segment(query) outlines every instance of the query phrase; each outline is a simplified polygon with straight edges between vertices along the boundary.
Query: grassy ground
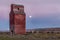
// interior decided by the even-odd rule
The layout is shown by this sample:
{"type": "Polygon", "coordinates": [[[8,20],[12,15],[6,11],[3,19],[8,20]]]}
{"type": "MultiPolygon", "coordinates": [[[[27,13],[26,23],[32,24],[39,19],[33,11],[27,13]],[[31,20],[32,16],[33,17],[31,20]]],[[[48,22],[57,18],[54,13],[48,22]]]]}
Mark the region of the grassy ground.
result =
{"type": "Polygon", "coordinates": [[[47,33],[49,34],[45,33],[29,33],[31,34],[23,35],[12,35],[14,36],[3,34],[4,35],[0,35],[0,40],[60,40],[60,34],[55,34],[47,33]]]}

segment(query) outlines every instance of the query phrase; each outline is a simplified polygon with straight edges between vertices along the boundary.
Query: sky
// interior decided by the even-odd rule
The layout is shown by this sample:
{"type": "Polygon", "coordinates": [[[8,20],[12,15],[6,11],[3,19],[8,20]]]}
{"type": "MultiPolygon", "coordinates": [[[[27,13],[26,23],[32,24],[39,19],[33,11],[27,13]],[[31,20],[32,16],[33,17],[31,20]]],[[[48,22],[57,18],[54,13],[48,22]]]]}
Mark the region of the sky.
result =
{"type": "Polygon", "coordinates": [[[51,28],[60,27],[60,0],[0,0],[0,31],[3,30],[1,31],[8,30],[9,30],[9,18],[10,8],[11,4],[18,4],[21,5],[19,4],[24,5],[24,10],[26,14],[26,29],[30,29],[41,28],[51,28]]]}

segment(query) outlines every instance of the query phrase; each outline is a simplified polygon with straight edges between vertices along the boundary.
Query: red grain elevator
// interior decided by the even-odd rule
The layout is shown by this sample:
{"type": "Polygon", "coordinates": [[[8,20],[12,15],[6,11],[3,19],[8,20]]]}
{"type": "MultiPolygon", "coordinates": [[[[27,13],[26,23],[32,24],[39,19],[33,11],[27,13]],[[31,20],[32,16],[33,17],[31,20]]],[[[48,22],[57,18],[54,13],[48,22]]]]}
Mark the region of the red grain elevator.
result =
{"type": "Polygon", "coordinates": [[[25,34],[26,32],[26,27],[25,29],[26,23],[26,15],[24,11],[24,6],[23,5],[11,4],[11,10],[9,16],[10,16],[9,21],[10,19],[10,33],[15,34],[25,34]]]}

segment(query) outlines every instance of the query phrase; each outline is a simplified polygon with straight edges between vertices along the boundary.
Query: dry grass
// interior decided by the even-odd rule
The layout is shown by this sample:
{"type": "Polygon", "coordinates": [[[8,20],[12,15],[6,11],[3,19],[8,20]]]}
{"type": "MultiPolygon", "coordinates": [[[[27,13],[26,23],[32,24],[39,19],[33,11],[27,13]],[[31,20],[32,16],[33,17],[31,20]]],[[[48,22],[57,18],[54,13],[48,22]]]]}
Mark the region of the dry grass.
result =
{"type": "Polygon", "coordinates": [[[45,33],[29,33],[31,34],[23,35],[12,35],[14,36],[3,34],[5,35],[0,35],[0,40],[60,40],[60,34],[55,34],[47,33],[49,34],[45,33]]]}

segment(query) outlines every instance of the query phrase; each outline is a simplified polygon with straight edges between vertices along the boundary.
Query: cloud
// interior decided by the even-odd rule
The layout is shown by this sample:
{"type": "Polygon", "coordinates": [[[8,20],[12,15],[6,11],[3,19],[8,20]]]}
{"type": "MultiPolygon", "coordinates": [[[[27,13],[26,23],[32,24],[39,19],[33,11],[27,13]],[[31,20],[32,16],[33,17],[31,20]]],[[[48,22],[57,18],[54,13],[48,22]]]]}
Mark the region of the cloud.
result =
{"type": "Polygon", "coordinates": [[[8,19],[9,15],[9,9],[10,11],[9,7],[5,6],[1,6],[0,9],[0,19],[8,19]]]}
{"type": "Polygon", "coordinates": [[[0,10],[0,18],[6,19],[10,18],[7,16],[9,16],[10,10],[10,5],[13,3],[17,4],[21,4],[24,5],[25,9],[25,14],[26,12],[27,17],[31,15],[33,17],[38,17],[42,18],[51,17],[58,17],[59,20],[60,15],[59,17],[60,13],[60,0],[23,0],[25,1],[21,0],[5,0],[7,1],[0,0],[0,5],[1,3],[0,10]]]}

